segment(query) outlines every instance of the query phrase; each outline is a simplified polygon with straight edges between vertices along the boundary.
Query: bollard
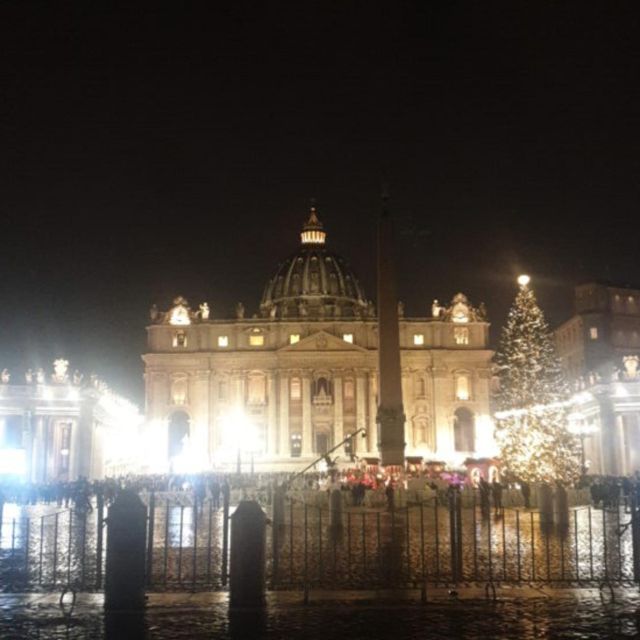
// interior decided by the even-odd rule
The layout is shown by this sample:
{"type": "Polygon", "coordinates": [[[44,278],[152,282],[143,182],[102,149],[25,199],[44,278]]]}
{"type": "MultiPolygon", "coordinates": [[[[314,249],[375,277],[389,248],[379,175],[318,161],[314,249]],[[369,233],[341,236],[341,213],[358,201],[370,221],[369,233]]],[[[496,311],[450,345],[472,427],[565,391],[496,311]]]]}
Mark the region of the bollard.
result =
{"type": "Polygon", "coordinates": [[[265,551],[267,518],[258,503],[254,501],[241,501],[231,519],[230,595],[230,604],[231,608],[240,607],[262,607],[265,603],[265,588],[266,556],[265,551]]]}
{"type": "Polygon", "coordinates": [[[146,523],[147,515],[146,508],[136,493],[128,489],[119,493],[114,503],[108,508],[107,527],[107,547],[105,581],[105,610],[135,610],[145,608],[145,565],[146,523]]]}
{"type": "Polygon", "coordinates": [[[330,502],[330,527],[333,532],[338,532],[343,530],[343,499],[341,490],[335,489],[331,491],[330,502]]]}

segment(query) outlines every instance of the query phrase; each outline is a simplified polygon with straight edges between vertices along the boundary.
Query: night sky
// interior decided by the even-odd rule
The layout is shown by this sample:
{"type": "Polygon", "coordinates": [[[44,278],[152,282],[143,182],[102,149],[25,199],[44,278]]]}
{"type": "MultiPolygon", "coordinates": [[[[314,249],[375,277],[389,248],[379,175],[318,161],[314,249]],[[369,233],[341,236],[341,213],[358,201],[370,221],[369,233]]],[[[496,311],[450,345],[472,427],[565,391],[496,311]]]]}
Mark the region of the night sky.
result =
{"type": "Polygon", "coordinates": [[[486,2],[356,3],[210,3],[208,12],[191,11],[188,3],[129,3],[129,9],[114,9],[117,3],[5,1],[0,5],[0,260],[2,291],[0,310],[0,368],[46,367],[59,354],[71,359],[71,367],[100,373],[117,389],[140,403],[146,322],[152,302],[165,309],[177,293],[186,296],[194,306],[207,299],[216,318],[232,316],[235,303],[242,300],[249,315],[256,311],[266,279],[298,244],[310,197],[316,198],[330,247],[348,259],[372,299],[375,295],[375,226],[383,180],[389,183],[397,227],[399,289],[408,315],[427,315],[433,297],[446,302],[459,290],[488,306],[495,341],[515,291],[515,275],[526,270],[553,325],[570,316],[573,285],[592,279],[639,286],[640,144],[639,19],[617,3],[486,2]]]}

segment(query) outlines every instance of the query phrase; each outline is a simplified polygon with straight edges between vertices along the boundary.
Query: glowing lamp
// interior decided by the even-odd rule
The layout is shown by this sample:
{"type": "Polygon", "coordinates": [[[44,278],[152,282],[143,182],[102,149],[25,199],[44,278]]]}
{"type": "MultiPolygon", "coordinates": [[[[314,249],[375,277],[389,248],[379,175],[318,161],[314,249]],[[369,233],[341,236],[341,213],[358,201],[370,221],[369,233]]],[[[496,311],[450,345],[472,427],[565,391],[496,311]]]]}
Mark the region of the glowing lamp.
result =
{"type": "Polygon", "coordinates": [[[520,286],[524,287],[528,285],[530,281],[530,277],[527,274],[523,274],[518,277],[517,281],[520,286]]]}

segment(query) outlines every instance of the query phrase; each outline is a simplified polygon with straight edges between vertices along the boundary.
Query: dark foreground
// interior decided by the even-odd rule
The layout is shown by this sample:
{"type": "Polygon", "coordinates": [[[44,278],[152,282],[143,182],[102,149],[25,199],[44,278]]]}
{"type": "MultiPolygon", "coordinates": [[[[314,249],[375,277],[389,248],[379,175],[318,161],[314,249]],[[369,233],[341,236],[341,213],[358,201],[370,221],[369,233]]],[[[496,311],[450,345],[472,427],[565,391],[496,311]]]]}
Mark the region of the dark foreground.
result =
{"type": "Polygon", "coordinates": [[[312,593],[310,605],[304,606],[299,594],[281,593],[270,596],[265,612],[240,611],[229,616],[225,594],[164,594],[150,596],[147,612],[141,616],[123,614],[105,619],[102,613],[102,596],[80,595],[71,615],[65,615],[58,604],[58,596],[3,596],[0,600],[0,639],[42,639],[124,640],[129,638],[164,639],[242,639],[277,638],[315,640],[327,640],[333,638],[410,639],[547,638],[640,638],[640,597],[636,589],[617,590],[613,601],[609,591],[600,594],[597,590],[560,590],[521,588],[498,590],[498,601],[486,601],[482,588],[462,588],[458,598],[450,596],[445,588],[431,591],[428,604],[422,605],[416,592],[388,594],[355,592],[312,593]]]}

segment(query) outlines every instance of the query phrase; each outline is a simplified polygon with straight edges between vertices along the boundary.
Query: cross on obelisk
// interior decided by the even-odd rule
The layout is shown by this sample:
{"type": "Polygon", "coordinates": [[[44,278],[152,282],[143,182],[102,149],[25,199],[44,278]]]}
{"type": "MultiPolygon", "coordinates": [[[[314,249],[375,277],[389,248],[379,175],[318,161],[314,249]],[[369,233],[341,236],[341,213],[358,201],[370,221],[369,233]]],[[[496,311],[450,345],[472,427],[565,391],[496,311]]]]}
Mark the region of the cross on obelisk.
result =
{"type": "Polygon", "coordinates": [[[392,466],[404,467],[404,429],[405,417],[403,407],[399,339],[398,304],[396,290],[393,233],[393,223],[388,204],[388,195],[385,188],[382,199],[382,209],[378,226],[377,294],[378,301],[379,367],[378,411],[376,419],[378,426],[378,446],[380,454],[380,464],[385,467],[392,466]]]}

